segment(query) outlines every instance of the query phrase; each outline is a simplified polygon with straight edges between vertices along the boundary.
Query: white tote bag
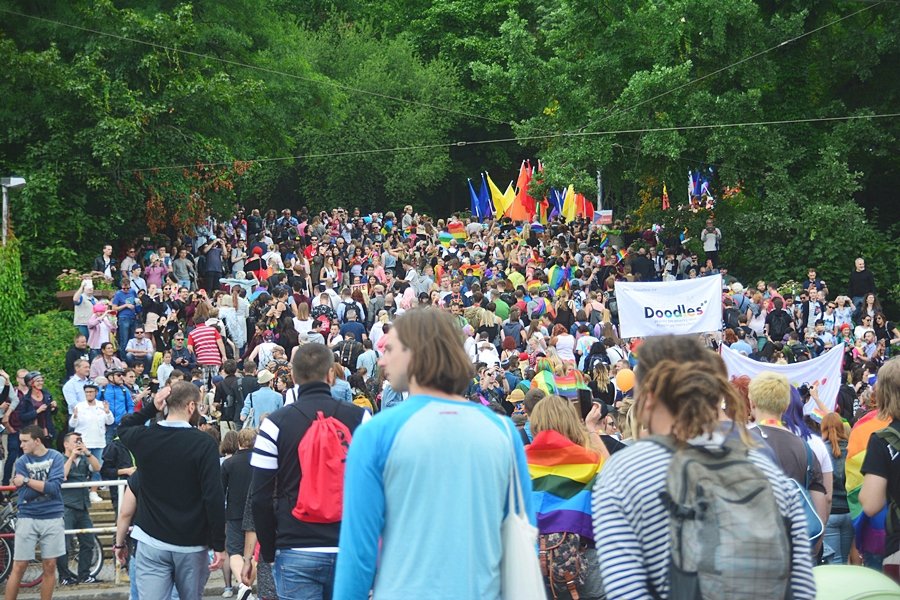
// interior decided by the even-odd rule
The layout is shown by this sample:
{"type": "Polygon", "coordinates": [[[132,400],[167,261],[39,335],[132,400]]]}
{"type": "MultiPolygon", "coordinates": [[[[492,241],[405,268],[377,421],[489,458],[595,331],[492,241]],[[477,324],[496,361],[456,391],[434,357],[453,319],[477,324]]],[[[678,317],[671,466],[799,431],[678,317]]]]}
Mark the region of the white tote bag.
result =
{"type": "Polygon", "coordinates": [[[509,511],[501,526],[502,555],[501,566],[501,597],[505,600],[546,600],[546,594],[537,551],[538,529],[531,525],[525,510],[522,488],[516,464],[515,446],[513,445],[512,465],[508,490],[508,501],[509,511]]]}

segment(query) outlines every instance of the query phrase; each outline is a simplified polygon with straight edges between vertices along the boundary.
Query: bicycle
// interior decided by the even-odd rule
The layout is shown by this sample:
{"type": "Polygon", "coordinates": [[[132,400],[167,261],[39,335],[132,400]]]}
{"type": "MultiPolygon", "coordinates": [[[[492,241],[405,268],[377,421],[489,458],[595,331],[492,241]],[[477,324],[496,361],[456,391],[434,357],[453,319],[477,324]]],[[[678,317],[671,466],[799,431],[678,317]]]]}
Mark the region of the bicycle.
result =
{"type": "MultiPolygon", "coordinates": [[[[8,578],[12,568],[14,552],[15,528],[17,516],[17,504],[11,495],[7,503],[0,507],[0,583],[8,578]]],[[[41,583],[43,576],[43,571],[39,548],[35,549],[35,558],[30,562],[23,575],[20,586],[27,588],[35,587],[41,583]]],[[[104,560],[102,544],[96,534],[90,534],[92,541],[92,556],[90,573],[91,577],[97,577],[102,570],[104,560]]],[[[66,542],[68,564],[77,563],[80,543],[77,535],[68,535],[66,542]]]]}

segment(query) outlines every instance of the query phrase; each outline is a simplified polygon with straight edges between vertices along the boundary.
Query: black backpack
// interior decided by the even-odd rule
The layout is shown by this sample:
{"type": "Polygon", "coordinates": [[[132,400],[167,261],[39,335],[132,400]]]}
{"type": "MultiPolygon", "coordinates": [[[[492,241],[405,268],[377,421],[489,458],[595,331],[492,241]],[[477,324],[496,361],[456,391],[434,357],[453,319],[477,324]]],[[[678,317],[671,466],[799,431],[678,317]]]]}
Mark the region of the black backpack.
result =
{"type": "Polygon", "coordinates": [[[734,307],[730,307],[725,309],[723,316],[723,320],[726,328],[730,328],[736,331],[740,327],[739,320],[740,311],[734,307]]]}
{"type": "Polygon", "coordinates": [[[783,310],[775,310],[772,314],[772,320],[769,329],[769,335],[773,341],[781,341],[786,334],[790,331],[791,316],[783,310]]]}

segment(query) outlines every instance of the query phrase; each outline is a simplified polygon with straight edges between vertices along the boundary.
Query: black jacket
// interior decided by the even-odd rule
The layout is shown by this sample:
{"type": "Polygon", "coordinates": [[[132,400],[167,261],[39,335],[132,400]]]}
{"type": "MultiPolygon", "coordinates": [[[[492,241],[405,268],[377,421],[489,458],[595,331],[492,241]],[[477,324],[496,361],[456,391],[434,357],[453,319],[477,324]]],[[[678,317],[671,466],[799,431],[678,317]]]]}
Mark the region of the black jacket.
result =
{"type": "Polygon", "coordinates": [[[252,469],[250,463],[252,449],[239,449],[235,454],[224,461],[222,465],[222,482],[226,498],[226,520],[238,520],[243,518],[244,511],[252,477],[252,469]]]}
{"type": "Polygon", "coordinates": [[[337,547],[340,523],[312,523],[300,521],[291,514],[296,504],[301,475],[298,453],[298,446],[318,410],[329,416],[333,416],[346,425],[352,434],[366,413],[363,409],[352,404],[339,402],[333,399],[328,384],[315,382],[299,386],[297,401],[270,414],[259,431],[253,455],[252,502],[253,514],[262,557],[267,562],[273,562],[276,548],[294,548],[337,547]]]}
{"type": "Polygon", "coordinates": [[[222,485],[217,444],[210,436],[190,426],[184,427],[156,424],[144,426],[157,412],[153,402],[147,402],[139,413],[128,414],[123,418],[118,430],[119,437],[134,456],[141,475],[141,489],[134,522],[143,531],[157,540],[180,546],[208,546],[217,551],[224,551],[225,533],[225,500],[222,485]]]}

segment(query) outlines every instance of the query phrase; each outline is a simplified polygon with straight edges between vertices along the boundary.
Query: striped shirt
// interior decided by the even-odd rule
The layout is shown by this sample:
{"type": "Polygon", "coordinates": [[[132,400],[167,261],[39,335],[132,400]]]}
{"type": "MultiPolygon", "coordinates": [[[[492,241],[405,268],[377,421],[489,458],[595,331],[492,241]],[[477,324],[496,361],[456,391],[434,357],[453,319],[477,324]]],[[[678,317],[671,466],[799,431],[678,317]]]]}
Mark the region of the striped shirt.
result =
{"type": "MultiPolygon", "coordinates": [[[[655,591],[660,599],[669,598],[668,572],[671,556],[670,552],[668,512],[658,495],[665,489],[668,466],[672,456],[670,452],[655,442],[641,441],[613,455],[606,463],[595,484],[592,503],[593,525],[606,597],[611,600],[651,598],[655,591]]],[[[793,551],[791,578],[792,595],[795,600],[816,598],[805,516],[798,491],[773,463],[755,450],[750,450],[748,459],[763,472],[770,482],[781,514],[790,519],[793,551]]]]}
{"type": "Polygon", "coordinates": [[[222,365],[222,360],[217,342],[221,339],[221,336],[216,328],[204,324],[195,328],[188,336],[188,345],[194,353],[197,359],[198,365],[222,365]]]}

